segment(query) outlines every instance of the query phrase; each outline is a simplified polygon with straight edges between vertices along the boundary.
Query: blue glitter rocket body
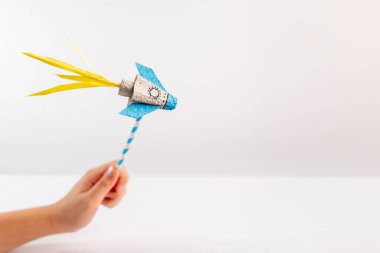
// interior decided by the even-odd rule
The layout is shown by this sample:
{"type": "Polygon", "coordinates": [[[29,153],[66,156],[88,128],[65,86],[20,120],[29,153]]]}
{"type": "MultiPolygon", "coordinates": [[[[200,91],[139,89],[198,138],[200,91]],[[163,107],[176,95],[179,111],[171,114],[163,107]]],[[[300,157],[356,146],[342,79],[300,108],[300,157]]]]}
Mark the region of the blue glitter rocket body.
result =
{"type": "Polygon", "coordinates": [[[126,153],[129,151],[130,145],[139,126],[140,121],[143,116],[159,109],[172,110],[176,108],[177,100],[174,96],[168,93],[156,76],[153,70],[140,64],[136,63],[140,76],[137,76],[134,82],[122,81],[119,91],[119,95],[129,97],[129,104],[120,114],[136,119],[135,124],[131,131],[130,135],[122,152],[121,157],[118,162],[119,168],[124,162],[126,153]]]}
{"type": "Polygon", "coordinates": [[[122,81],[121,86],[119,90],[119,95],[125,96],[130,98],[128,106],[124,110],[120,112],[120,114],[134,118],[140,118],[151,112],[158,110],[158,109],[171,110],[175,109],[177,103],[177,99],[172,95],[167,92],[165,88],[158,79],[152,69],[142,65],[138,63],[136,63],[137,68],[139,72],[140,76],[136,76],[135,82],[122,81]]]}

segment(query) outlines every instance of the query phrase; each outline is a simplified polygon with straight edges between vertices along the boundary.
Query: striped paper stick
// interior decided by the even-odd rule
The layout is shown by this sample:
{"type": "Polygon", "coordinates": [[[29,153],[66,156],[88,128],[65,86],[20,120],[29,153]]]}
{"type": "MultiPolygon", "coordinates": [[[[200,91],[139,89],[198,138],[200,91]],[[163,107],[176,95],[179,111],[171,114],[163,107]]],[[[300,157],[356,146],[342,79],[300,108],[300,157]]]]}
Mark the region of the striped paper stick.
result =
{"type": "Polygon", "coordinates": [[[137,117],[134,126],[131,131],[130,135],[123,150],[122,149],[122,154],[120,159],[119,160],[117,164],[119,168],[123,163],[124,162],[126,153],[129,151],[130,145],[132,142],[133,141],[135,132],[138,130],[140,119],[141,121],[142,117],[138,118],[137,117]]]}

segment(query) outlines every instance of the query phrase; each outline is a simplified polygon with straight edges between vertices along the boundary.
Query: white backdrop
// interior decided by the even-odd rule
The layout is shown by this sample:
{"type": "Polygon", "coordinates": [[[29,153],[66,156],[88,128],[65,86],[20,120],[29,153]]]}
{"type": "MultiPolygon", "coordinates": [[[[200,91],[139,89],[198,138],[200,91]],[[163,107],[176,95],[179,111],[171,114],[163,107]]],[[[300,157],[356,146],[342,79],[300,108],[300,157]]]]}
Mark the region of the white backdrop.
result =
{"type": "Polygon", "coordinates": [[[61,83],[53,74],[61,71],[28,58],[20,53],[27,51],[60,59],[87,69],[86,65],[70,48],[66,38],[71,38],[105,76],[117,81],[123,78],[132,79],[137,72],[133,61],[152,67],[168,90],[180,99],[177,109],[171,112],[160,111],[144,118],[127,159],[127,166],[134,174],[214,174],[250,175],[363,176],[379,175],[380,155],[379,113],[380,101],[379,74],[380,38],[378,30],[380,2],[374,1],[332,0],[312,1],[282,0],[262,1],[258,0],[210,1],[197,0],[185,1],[166,0],[162,1],[1,1],[0,16],[0,66],[1,70],[0,127],[0,172],[29,173],[65,173],[80,172],[105,161],[118,158],[133,121],[118,114],[126,105],[126,99],[117,95],[117,90],[104,88],[68,92],[41,97],[26,98],[25,95],[61,83]]]}

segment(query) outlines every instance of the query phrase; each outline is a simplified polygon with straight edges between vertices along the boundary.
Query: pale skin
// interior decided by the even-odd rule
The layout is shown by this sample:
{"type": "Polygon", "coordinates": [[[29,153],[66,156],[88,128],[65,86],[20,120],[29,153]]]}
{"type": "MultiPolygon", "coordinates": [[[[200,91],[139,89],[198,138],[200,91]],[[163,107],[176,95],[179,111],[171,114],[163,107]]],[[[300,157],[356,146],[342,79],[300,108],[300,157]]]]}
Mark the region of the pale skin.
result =
{"type": "Polygon", "coordinates": [[[79,230],[89,224],[95,215],[98,209],[101,205],[111,208],[117,205],[122,199],[126,192],[126,187],[128,180],[127,170],[122,166],[119,171],[116,165],[116,161],[112,161],[90,170],[76,183],[66,196],[54,204],[23,210],[0,214],[0,253],[4,253],[23,244],[38,238],[53,234],[72,232],[79,230]]]}

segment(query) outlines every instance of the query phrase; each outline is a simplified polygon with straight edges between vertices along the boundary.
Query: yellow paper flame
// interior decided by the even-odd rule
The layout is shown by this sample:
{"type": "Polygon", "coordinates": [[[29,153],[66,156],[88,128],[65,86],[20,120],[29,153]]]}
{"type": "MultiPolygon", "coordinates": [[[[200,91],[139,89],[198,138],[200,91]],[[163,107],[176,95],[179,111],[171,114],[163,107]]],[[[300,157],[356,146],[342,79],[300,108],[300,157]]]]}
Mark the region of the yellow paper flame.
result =
{"type": "Polygon", "coordinates": [[[74,73],[79,75],[64,75],[58,74],[57,76],[64,79],[73,80],[78,82],[65,84],[61,85],[35,93],[29,95],[29,96],[46,95],[51,93],[64,91],[69,90],[85,88],[100,87],[116,87],[116,88],[120,87],[120,84],[109,80],[101,75],[84,70],[67,63],[48,57],[44,57],[40,56],[30,53],[23,53],[30,57],[41,61],[45,63],[64,70],[74,73]]]}

